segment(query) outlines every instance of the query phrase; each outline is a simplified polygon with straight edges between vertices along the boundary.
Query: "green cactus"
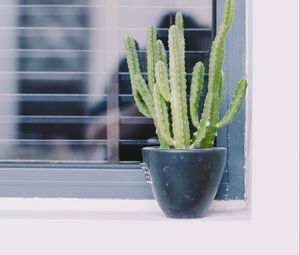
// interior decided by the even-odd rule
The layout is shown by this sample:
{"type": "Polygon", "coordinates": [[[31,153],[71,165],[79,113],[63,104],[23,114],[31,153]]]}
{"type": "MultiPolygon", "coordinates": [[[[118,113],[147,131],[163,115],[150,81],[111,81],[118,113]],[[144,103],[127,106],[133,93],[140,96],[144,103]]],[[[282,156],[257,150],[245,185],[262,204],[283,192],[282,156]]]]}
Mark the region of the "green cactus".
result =
{"type": "Polygon", "coordinates": [[[151,26],[148,31],[147,65],[148,69],[148,85],[142,76],[135,42],[131,36],[126,37],[125,41],[125,45],[127,52],[127,59],[134,98],[139,111],[148,118],[152,118],[157,130],[157,134],[162,148],[190,149],[209,148],[213,146],[215,138],[217,134],[217,128],[221,128],[227,125],[236,117],[243,103],[247,87],[247,82],[244,78],[238,83],[228,110],[221,120],[219,118],[219,111],[223,95],[224,87],[224,75],[222,69],[224,57],[224,44],[232,23],[234,11],[234,0],[226,0],[223,23],[220,27],[213,43],[210,55],[209,72],[208,91],[205,98],[203,111],[199,121],[199,105],[203,87],[205,70],[204,65],[200,62],[196,63],[193,70],[189,103],[189,111],[191,122],[196,129],[196,131],[190,139],[190,133],[188,115],[187,92],[184,52],[184,28],[182,14],[176,13],[175,25],[170,26],[168,43],[169,49],[169,62],[165,50],[163,43],[157,39],[157,35],[155,27],[151,26]],[[171,111],[171,117],[168,115],[171,111]]]}

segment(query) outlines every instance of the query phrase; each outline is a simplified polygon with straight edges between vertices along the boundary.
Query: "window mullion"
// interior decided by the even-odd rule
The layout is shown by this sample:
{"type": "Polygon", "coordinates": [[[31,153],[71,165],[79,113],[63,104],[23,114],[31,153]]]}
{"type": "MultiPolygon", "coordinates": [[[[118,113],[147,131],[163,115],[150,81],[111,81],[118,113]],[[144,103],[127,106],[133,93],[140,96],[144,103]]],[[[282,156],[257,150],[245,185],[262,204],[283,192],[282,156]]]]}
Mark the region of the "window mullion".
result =
{"type": "Polygon", "coordinates": [[[120,134],[119,118],[120,114],[119,109],[119,78],[118,71],[111,67],[115,65],[119,60],[119,5],[117,0],[112,0],[107,2],[107,11],[106,22],[107,30],[106,34],[107,50],[106,61],[108,72],[112,70],[114,73],[113,77],[108,77],[107,90],[107,158],[109,163],[119,163],[119,142],[120,134]]]}

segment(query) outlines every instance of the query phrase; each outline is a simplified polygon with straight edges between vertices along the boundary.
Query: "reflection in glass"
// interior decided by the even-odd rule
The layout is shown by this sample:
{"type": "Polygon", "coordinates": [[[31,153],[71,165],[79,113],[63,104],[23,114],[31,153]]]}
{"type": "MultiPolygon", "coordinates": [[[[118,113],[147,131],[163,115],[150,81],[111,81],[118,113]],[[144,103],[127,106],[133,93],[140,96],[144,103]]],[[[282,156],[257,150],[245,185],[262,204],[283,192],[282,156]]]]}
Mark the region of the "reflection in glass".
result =
{"type": "Polygon", "coordinates": [[[184,14],[186,45],[186,70],[189,84],[190,74],[195,63],[200,60],[207,65],[208,56],[211,40],[212,0],[200,1],[191,0],[181,1],[176,0],[156,1],[145,0],[141,1],[121,0],[117,1],[75,0],[15,0],[14,4],[8,0],[0,7],[0,53],[1,57],[0,64],[1,81],[0,92],[0,160],[88,161],[107,162],[111,163],[139,161],[141,157],[140,149],[145,146],[158,144],[151,120],[144,118],[137,110],[133,101],[123,43],[123,39],[126,34],[132,34],[139,43],[139,50],[143,71],[146,72],[146,29],[151,24],[157,24],[158,35],[167,49],[167,28],[174,23],[175,10],[181,10],[184,14]]]}

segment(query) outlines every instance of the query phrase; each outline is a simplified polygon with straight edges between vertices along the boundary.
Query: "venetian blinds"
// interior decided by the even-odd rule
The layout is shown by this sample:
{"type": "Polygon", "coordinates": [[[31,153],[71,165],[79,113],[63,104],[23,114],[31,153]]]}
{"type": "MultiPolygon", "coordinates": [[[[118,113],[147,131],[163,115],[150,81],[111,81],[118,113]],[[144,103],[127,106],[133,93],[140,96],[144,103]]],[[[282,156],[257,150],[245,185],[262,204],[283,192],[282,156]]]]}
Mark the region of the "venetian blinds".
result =
{"type": "Polygon", "coordinates": [[[0,160],[67,161],[101,162],[105,163],[134,162],[141,160],[141,148],[147,145],[158,145],[152,121],[139,114],[133,102],[123,43],[124,36],[131,33],[139,43],[139,52],[144,74],[146,78],[146,33],[148,25],[153,24],[157,25],[159,37],[167,47],[167,28],[174,23],[174,14],[178,9],[183,12],[185,24],[187,75],[189,80],[193,65],[200,60],[207,64],[212,35],[211,31],[213,15],[212,0],[35,0],[2,0],[0,4],[0,154],[0,160]]]}

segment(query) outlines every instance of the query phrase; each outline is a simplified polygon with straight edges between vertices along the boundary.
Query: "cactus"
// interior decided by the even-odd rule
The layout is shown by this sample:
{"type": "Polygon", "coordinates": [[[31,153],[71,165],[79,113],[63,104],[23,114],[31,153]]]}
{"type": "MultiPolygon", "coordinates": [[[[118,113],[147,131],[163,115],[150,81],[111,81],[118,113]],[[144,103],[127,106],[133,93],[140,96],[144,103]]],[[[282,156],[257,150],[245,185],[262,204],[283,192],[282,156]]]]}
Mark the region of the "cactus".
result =
{"type": "Polygon", "coordinates": [[[184,27],[182,15],[179,13],[176,14],[175,25],[170,26],[168,43],[169,49],[169,62],[163,43],[158,39],[155,27],[151,26],[148,30],[147,67],[148,67],[148,85],[141,73],[136,47],[136,43],[131,36],[125,37],[125,45],[127,52],[127,59],[132,87],[132,92],[137,106],[140,112],[145,116],[152,119],[157,130],[157,134],[162,148],[190,149],[209,148],[213,146],[217,132],[217,128],[221,128],[229,124],[237,115],[242,105],[245,95],[247,87],[247,82],[244,78],[238,83],[228,110],[221,120],[219,118],[219,111],[223,95],[224,87],[224,75],[222,69],[224,57],[224,48],[225,40],[232,24],[234,9],[234,0],[226,0],[223,22],[218,30],[217,34],[213,43],[210,55],[208,89],[204,103],[204,108],[199,120],[199,105],[204,81],[205,69],[204,65],[200,62],[196,63],[193,70],[189,102],[189,109],[187,102],[185,62],[184,55],[184,27]],[[188,110],[191,121],[196,130],[191,139],[190,134],[188,110]]]}

